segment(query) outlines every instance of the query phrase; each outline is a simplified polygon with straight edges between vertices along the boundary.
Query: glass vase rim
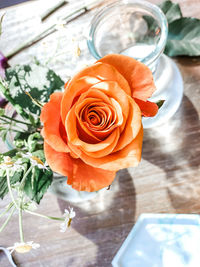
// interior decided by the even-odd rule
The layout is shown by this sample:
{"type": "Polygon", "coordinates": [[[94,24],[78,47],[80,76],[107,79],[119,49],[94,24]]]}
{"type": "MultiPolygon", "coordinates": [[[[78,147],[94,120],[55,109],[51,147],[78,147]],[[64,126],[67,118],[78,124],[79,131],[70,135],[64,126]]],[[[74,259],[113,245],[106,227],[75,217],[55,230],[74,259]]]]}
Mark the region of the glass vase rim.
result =
{"type": "Polygon", "coordinates": [[[151,3],[144,0],[119,0],[112,3],[106,5],[98,10],[91,21],[87,41],[88,48],[90,52],[93,56],[95,58],[98,60],[102,58],[102,56],[98,53],[96,49],[94,37],[96,32],[97,27],[100,22],[102,18],[109,14],[113,7],[118,7],[130,4],[132,4],[136,5],[153,14],[159,22],[161,30],[161,35],[157,45],[155,49],[147,56],[142,59],[141,62],[149,66],[150,65],[159,58],[159,57],[163,52],[167,41],[168,29],[168,25],[166,17],[162,10],[156,5],[151,3]]]}

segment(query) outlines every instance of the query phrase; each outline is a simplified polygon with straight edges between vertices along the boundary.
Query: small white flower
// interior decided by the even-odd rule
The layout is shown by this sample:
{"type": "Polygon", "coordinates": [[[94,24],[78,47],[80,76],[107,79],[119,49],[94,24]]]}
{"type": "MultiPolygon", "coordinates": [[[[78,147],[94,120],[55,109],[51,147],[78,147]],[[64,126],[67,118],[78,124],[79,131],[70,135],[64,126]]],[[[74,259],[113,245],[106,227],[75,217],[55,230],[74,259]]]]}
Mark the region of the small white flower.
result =
{"type": "Polygon", "coordinates": [[[30,242],[13,243],[15,244],[11,247],[10,247],[7,248],[7,249],[12,251],[10,252],[11,254],[14,250],[19,253],[24,253],[28,252],[32,249],[37,249],[41,246],[37,243],[33,243],[33,241],[28,241],[30,242]]]}
{"type": "Polygon", "coordinates": [[[0,164],[0,168],[4,170],[11,169],[15,171],[19,170],[20,169],[24,169],[24,166],[22,165],[22,161],[18,159],[17,161],[13,161],[9,156],[5,156],[3,159],[5,160],[0,164]]]}
{"type": "Polygon", "coordinates": [[[72,210],[74,209],[69,207],[69,210],[65,209],[65,213],[62,215],[66,218],[65,219],[63,223],[61,223],[60,228],[60,232],[65,232],[68,226],[69,227],[71,224],[71,222],[73,218],[74,218],[76,214],[74,210],[72,210]]]}
{"type": "Polygon", "coordinates": [[[27,157],[29,158],[32,165],[35,166],[36,166],[40,169],[47,169],[48,164],[45,162],[45,163],[42,161],[37,157],[33,155],[29,152],[28,152],[24,154],[22,154],[22,156],[27,157]]]}

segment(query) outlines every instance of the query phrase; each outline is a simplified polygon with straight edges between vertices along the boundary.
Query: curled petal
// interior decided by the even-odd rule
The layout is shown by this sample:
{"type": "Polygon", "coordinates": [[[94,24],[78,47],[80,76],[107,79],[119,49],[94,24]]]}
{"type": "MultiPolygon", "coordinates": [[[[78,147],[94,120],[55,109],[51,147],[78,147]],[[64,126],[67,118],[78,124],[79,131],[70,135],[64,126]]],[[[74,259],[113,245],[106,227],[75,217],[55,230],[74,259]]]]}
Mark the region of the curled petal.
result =
{"type": "Polygon", "coordinates": [[[149,101],[143,101],[139,99],[135,98],[134,99],[136,103],[137,103],[141,110],[143,116],[148,117],[152,117],[156,115],[158,111],[158,107],[157,104],[149,101]]]}
{"type": "Polygon", "coordinates": [[[82,103],[82,102],[84,99],[93,98],[100,99],[98,100],[108,104],[111,104],[110,98],[103,92],[101,90],[95,89],[94,89],[91,87],[90,89],[80,95],[80,97],[77,101],[77,104],[82,103]]]}
{"type": "Polygon", "coordinates": [[[120,72],[117,71],[115,67],[112,66],[112,64],[107,64],[100,62],[100,59],[97,63],[84,69],[75,75],[71,81],[73,83],[77,81],[79,79],[85,76],[94,77],[101,80],[102,81],[106,80],[109,81],[113,81],[117,82],[120,87],[124,90],[126,94],[131,95],[131,90],[127,81],[120,72]]]}
{"type": "Polygon", "coordinates": [[[145,101],[150,97],[151,97],[153,93],[156,89],[153,79],[153,76],[150,69],[142,63],[130,57],[124,55],[116,54],[110,54],[97,61],[109,64],[115,67],[117,71],[123,75],[128,82],[131,89],[131,93],[132,97],[140,99],[144,101],[145,101]]]}
{"type": "Polygon", "coordinates": [[[116,147],[115,146],[114,152],[115,152],[122,149],[135,139],[135,138],[138,134],[142,126],[140,125],[142,124],[141,113],[140,109],[133,99],[130,96],[129,99],[129,105],[130,105],[128,117],[123,131],[121,134],[116,147]]]}
{"type": "MultiPolygon", "coordinates": [[[[101,168],[105,170],[116,171],[120,169],[131,167],[134,167],[138,165],[141,159],[142,144],[143,138],[143,130],[142,125],[137,136],[134,140],[121,150],[101,158],[93,158],[87,155],[80,150],[75,147],[73,147],[74,154],[75,153],[79,155],[79,156],[85,163],[94,167],[101,168]]],[[[69,145],[71,149],[71,145],[69,144],[69,145]]]]}
{"type": "Polygon", "coordinates": [[[71,143],[69,143],[69,147],[78,158],[80,158],[83,153],[88,156],[94,158],[100,158],[108,155],[113,152],[118,142],[118,141],[120,134],[119,129],[116,129],[106,140],[106,142],[109,144],[104,148],[102,150],[101,146],[102,148],[101,144],[97,144],[96,149],[98,151],[93,152],[87,151],[89,150],[84,149],[81,147],[76,146],[71,143]]]}

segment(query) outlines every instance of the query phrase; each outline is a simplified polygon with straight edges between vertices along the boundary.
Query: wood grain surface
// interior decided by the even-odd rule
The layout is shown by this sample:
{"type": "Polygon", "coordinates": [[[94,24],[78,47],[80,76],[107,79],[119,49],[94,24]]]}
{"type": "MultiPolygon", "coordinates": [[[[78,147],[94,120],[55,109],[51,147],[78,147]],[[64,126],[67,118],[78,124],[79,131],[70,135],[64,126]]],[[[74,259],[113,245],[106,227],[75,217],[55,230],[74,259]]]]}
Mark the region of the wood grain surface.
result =
{"type": "MultiPolygon", "coordinates": [[[[95,199],[73,205],[57,198],[53,194],[47,193],[38,208],[38,212],[54,216],[61,215],[66,207],[73,206],[77,214],[70,228],[64,234],[59,232],[59,223],[24,214],[24,232],[26,241],[32,240],[40,244],[41,248],[26,254],[12,253],[18,267],[87,267],[91,266],[100,267],[109,267],[114,256],[122,244],[138,217],[142,213],[200,213],[200,104],[200,59],[185,58],[176,59],[184,80],[184,95],[182,103],[178,111],[168,122],[154,129],[145,130],[142,161],[137,168],[131,168],[119,171],[111,189],[102,191],[95,199]]],[[[49,60],[49,65],[65,79],[84,65],[94,62],[87,49],[86,42],[86,33],[95,10],[93,10],[69,23],[66,28],[58,31],[31,47],[23,51],[11,59],[9,63],[13,65],[19,63],[28,63],[35,56],[42,62],[49,60]],[[73,55],[78,42],[82,53],[78,59],[73,55]]],[[[41,27],[38,14],[46,9],[47,1],[38,0],[9,8],[5,10],[0,10],[0,14],[6,10],[5,20],[3,24],[3,33],[0,40],[0,51],[6,54],[14,47],[37,32],[41,27]]],[[[4,232],[0,234],[0,246],[7,247],[19,241],[18,224],[18,217],[16,213],[4,232]]],[[[192,16],[200,18],[200,0],[179,0],[182,11],[185,16],[192,16]]],[[[70,5],[80,4],[74,1],[59,11],[60,17],[70,10],[70,5]]],[[[0,266],[4,267],[9,266],[5,258],[0,253],[0,266]]],[[[9,200],[8,196],[0,204],[1,209],[9,200]]],[[[51,21],[59,14],[57,13],[48,19],[51,21]]],[[[156,0],[150,2],[159,3],[156,0]]]]}

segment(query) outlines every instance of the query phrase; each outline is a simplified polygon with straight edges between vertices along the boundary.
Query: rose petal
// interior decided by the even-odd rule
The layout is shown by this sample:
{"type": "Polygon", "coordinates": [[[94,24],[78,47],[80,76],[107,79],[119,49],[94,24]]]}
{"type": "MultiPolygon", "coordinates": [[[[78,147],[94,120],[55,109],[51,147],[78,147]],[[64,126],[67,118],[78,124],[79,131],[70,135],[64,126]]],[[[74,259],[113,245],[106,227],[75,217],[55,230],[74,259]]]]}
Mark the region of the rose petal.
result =
{"type": "Polygon", "coordinates": [[[101,90],[90,88],[92,89],[87,90],[86,92],[82,93],[77,101],[77,104],[83,103],[81,102],[85,99],[91,98],[95,98],[100,100],[105,103],[110,104],[111,104],[110,98],[103,92],[101,90]]]}
{"type": "MultiPolygon", "coordinates": [[[[113,152],[113,151],[116,146],[117,145],[120,134],[120,133],[119,129],[117,129],[106,139],[106,147],[102,149],[101,143],[105,141],[103,141],[100,143],[96,144],[96,151],[92,152],[89,151],[92,147],[85,149],[84,148],[80,146],[76,146],[72,143],[69,143],[69,147],[73,152],[76,156],[80,158],[83,153],[88,156],[92,158],[101,158],[106,156],[113,152]]],[[[94,150],[93,148],[92,150],[94,150]]]]}
{"type": "Polygon", "coordinates": [[[48,143],[44,141],[44,151],[46,160],[52,171],[56,172],[65,176],[72,176],[73,174],[73,163],[69,153],[61,152],[59,152],[52,148],[48,143]]]}
{"type": "Polygon", "coordinates": [[[141,117],[141,113],[140,109],[133,99],[130,96],[129,98],[129,103],[130,107],[129,109],[129,113],[124,130],[123,131],[120,136],[118,143],[114,150],[114,152],[115,152],[122,149],[130,143],[138,134],[141,128],[142,119],[141,117]]]}
{"type": "Polygon", "coordinates": [[[61,152],[68,152],[70,151],[66,143],[67,142],[67,138],[66,133],[61,121],[60,112],[61,101],[63,96],[63,92],[54,92],[50,97],[50,101],[44,105],[41,112],[40,119],[43,122],[44,126],[43,131],[42,129],[42,134],[46,142],[56,150],[56,151],[61,152]]]}
{"type": "Polygon", "coordinates": [[[112,64],[107,64],[99,62],[97,62],[97,63],[84,69],[75,75],[72,80],[73,83],[77,81],[79,79],[85,76],[90,76],[94,78],[95,77],[103,81],[105,80],[110,81],[114,81],[118,83],[119,87],[120,87],[127,93],[125,94],[131,95],[131,91],[128,83],[126,79],[117,71],[115,67],[112,66],[112,64]]]}
{"type": "MultiPolygon", "coordinates": [[[[79,156],[85,163],[94,167],[102,168],[103,169],[113,171],[117,171],[120,169],[131,167],[134,167],[138,165],[141,159],[141,155],[143,136],[143,129],[142,126],[137,136],[134,140],[121,150],[111,154],[104,157],[98,158],[91,157],[89,156],[77,149],[77,147],[73,147],[73,150],[75,154],[79,153],[79,156]]],[[[71,144],[69,144],[69,145],[71,149],[71,144]]]]}
{"type": "Polygon", "coordinates": [[[113,181],[115,177],[116,173],[116,172],[104,170],[103,169],[95,168],[91,166],[84,163],[83,161],[79,160],[74,160],[73,165],[73,176],[68,177],[67,183],[73,187],[75,189],[79,191],[86,191],[90,192],[97,191],[105,187],[108,187],[113,181]]]}
{"type": "Polygon", "coordinates": [[[149,101],[143,101],[139,99],[135,98],[134,99],[136,103],[137,103],[141,110],[143,116],[148,117],[152,117],[156,115],[158,111],[158,107],[157,104],[149,101]]]}
{"type": "Polygon", "coordinates": [[[115,67],[117,71],[121,73],[125,78],[128,82],[130,87],[131,87],[132,93],[131,92],[132,97],[140,99],[145,101],[150,97],[151,97],[153,93],[156,89],[153,79],[153,77],[150,69],[142,63],[134,59],[124,55],[116,54],[110,54],[97,61],[97,62],[101,62],[109,64],[115,67]]]}
{"type": "Polygon", "coordinates": [[[122,125],[123,121],[123,118],[122,109],[119,103],[113,98],[111,98],[111,100],[112,104],[115,109],[117,116],[117,122],[114,124],[118,126],[122,125]]]}
{"type": "Polygon", "coordinates": [[[115,172],[107,171],[97,168],[95,168],[86,164],[79,159],[74,159],[69,156],[69,153],[56,152],[53,148],[46,143],[44,143],[44,148],[46,159],[48,163],[52,170],[61,174],[68,177],[67,182],[70,185],[75,189],[79,191],[86,191],[90,192],[99,190],[110,185],[115,177],[115,172]]]}

